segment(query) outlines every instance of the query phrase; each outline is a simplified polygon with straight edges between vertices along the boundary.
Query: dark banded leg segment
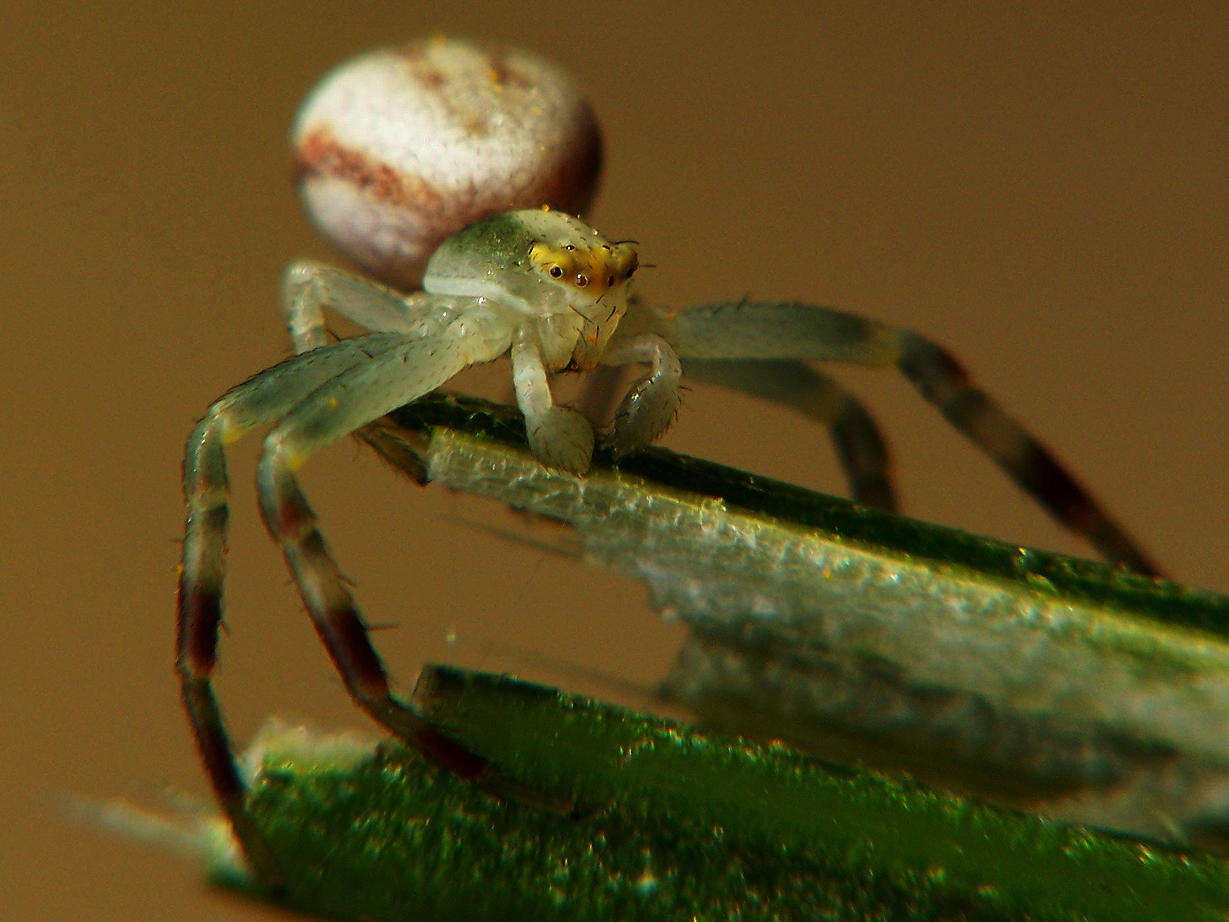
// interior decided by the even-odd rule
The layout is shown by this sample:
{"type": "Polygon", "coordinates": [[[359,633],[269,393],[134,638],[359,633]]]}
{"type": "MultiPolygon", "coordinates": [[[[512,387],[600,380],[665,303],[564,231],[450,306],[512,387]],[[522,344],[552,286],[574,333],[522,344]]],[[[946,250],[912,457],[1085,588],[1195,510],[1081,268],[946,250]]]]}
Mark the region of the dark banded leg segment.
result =
{"type": "Polygon", "coordinates": [[[397,700],[391,692],[387,673],[369,638],[367,629],[317,526],[314,514],[277,451],[266,453],[259,477],[262,506],[269,531],[282,550],[299,588],[317,633],[354,700],[377,721],[431,759],[464,778],[477,778],[486,771],[487,762],[440,734],[411,707],[397,700]]]}
{"type": "Polygon", "coordinates": [[[270,534],[282,550],[316,630],[352,697],[370,716],[424,754],[458,775],[472,779],[487,774],[487,762],[438,733],[415,709],[392,696],[386,671],[369,638],[366,626],[316,524],[316,518],[298,484],[294,473],[317,451],[437,387],[468,365],[492,359],[507,350],[508,343],[474,325],[469,337],[451,334],[421,339],[403,338],[394,346],[330,379],[286,414],[266,439],[256,475],[262,515],[270,534]]]}
{"type": "Polygon", "coordinates": [[[187,512],[178,590],[176,665],[184,705],[211,784],[259,881],[276,888],[282,874],[244,807],[245,787],[233,757],[233,750],[211,687],[222,609],[226,536],[229,513],[229,490],[224,445],[253,428],[272,422],[302,400],[309,392],[391,340],[386,337],[363,337],[290,359],[230,391],[215,403],[190,436],[185,450],[184,487],[187,512]]]}
{"type": "Polygon", "coordinates": [[[185,459],[185,488],[188,510],[178,591],[176,668],[180,682],[182,698],[210,784],[258,881],[273,890],[283,883],[282,871],[245,808],[245,787],[234,759],[232,743],[226,731],[211,687],[221,615],[228,510],[227,481],[221,434],[224,422],[217,414],[224,412],[216,407],[192,434],[185,459]]]}
{"type": "Polygon", "coordinates": [[[1160,575],[1159,569],[1048,450],[982,390],[975,386],[959,363],[947,351],[914,333],[831,308],[793,302],[769,303],[744,301],[692,307],[672,315],[659,315],[654,325],[689,367],[692,360],[743,360],[754,359],[828,361],[883,367],[896,367],[955,427],[980,447],[1046,510],[1073,531],[1086,537],[1108,559],[1147,575],[1160,575]]]}
{"type": "Polygon", "coordinates": [[[1160,568],[1133,541],[1061,464],[1052,453],[1003,410],[983,391],[974,385],[960,363],[944,349],[909,331],[900,331],[901,352],[896,365],[915,386],[957,428],[992,456],[1011,478],[1071,530],[1086,537],[1108,559],[1145,575],[1160,576],[1160,568]]]}
{"type": "Polygon", "coordinates": [[[692,360],[686,363],[685,376],[689,379],[714,383],[790,407],[826,427],[832,439],[853,499],[861,504],[895,512],[898,506],[891,478],[890,456],[877,423],[859,401],[830,378],[797,361],[750,360],[746,361],[714,361],[692,360]]]}
{"type": "Polygon", "coordinates": [[[182,698],[211,786],[258,880],[273,890],[282,885],[281,870],[245,808],[245,789],[232,754],[232,746],[211,688],[210,677],[216,663],[216,641],[221,618],[222,550],[225,539],[227,513],[223,468],[221,488],[197,490],[195,497],[205,508],[189,514],[178,600],[177,670],[180,681],[182,698]],[[213,504],[206,498],[213,494],[213,504]]]}
{"type": "Polygon", "coordinates": [[[225,730],[208,676],[188,675],[181,669],[181,692],[186,711],[196,734],[199,751],[218,802],[227,818],[257,881],[271,891],[278,891],[284,884],[284,877],[279,864],[246,808],[246,788],[238,774],[229,737],[225,730]]]}

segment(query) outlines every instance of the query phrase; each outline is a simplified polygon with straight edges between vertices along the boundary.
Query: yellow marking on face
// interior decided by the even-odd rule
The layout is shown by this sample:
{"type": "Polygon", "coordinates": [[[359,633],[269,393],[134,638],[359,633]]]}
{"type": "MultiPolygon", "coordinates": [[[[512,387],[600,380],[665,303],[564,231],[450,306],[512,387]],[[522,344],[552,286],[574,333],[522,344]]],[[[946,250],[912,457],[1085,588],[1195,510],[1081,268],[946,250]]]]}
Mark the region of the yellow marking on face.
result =
{"type": "Polygon", "coordinates": [[[591,247],[581,247],[570,244],[555,246],[540,242],[533,245],[530,251],[530,259],[539,270],[552,278],[597,298],[610,289],[624,282],[634,271],[638,263],[636,253],[629,246],[604,244],[591,247]]]}

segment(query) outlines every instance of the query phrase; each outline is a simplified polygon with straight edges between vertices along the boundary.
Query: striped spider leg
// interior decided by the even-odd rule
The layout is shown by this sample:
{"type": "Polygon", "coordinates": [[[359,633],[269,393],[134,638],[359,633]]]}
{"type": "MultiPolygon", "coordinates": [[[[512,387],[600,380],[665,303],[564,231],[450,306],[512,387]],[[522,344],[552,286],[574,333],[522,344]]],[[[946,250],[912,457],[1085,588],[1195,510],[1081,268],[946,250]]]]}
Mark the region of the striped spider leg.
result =
{"type": "Polygon", "coordinates": [[[887,472],[887,456],[873,421],[856,400],[805,363],[815,361],[895,368],[964,435],[970,439],[1057,520],[1092,543],[1110,561],[1151,576],[1161,571],[1045,446],[974,383],[959,362],[943,348],[916,333],[842,311],[803,303],[739,301],[696,306],[671,313],[634,306],[649,313],[648,319],[629,315],[628,322],[653,329],[668,342],[683,361],[685,377],[714,381],[788,405],[824,423],[830,429],[858,500],[892,510],[896,505],[887,472]]]}

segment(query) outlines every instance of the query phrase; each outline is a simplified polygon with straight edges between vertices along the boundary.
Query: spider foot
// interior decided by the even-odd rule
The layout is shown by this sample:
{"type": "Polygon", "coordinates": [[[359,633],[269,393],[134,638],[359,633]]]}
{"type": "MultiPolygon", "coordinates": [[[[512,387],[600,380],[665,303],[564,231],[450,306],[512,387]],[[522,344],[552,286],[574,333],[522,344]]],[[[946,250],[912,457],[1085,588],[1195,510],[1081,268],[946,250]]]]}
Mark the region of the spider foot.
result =
{"type": "Polygon", "coordinates": [[[616,412],[613,427],[602,438],[603,445],[611,450],[616,457],[621,457],[643,449],[666,431],[676,416],[681,402],[678,387],[666,386],[654,376],[641,381],[627,394],[616,412]]]}
{"type": "Polygon", "coordinates": [[[527,422],[527,431],[530,447],[533,453],[542,464],[574,474],[583,474],[590,467],[595,441],[593,428],[586,418],[577,411],[562,407],[553,406],[540,416],[527,422]]]}

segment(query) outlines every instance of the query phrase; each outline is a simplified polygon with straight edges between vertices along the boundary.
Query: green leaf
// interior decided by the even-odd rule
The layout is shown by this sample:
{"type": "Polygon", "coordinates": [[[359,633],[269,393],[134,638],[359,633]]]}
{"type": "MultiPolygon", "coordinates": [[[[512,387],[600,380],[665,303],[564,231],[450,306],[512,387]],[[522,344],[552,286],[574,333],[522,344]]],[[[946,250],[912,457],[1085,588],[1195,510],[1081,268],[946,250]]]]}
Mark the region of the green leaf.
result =
{"type": "Polygon", "coordinates": [[[271,745],[251,797],[252,813],[288,874],[287,904],[329,919],[849,919],[1211,920],[1229,913],[1229,868],[1218,859],[1185,855],[1046,822],[867,773],[834,767],[787,750],[722,739],[516,680],[432,666],[420,681],[418,701],[441,727],[527,785],[575,800],[573,815],[495,798],[390,744],[368,759],[315,757],[298,737],[285,753],[271,745]]]}

